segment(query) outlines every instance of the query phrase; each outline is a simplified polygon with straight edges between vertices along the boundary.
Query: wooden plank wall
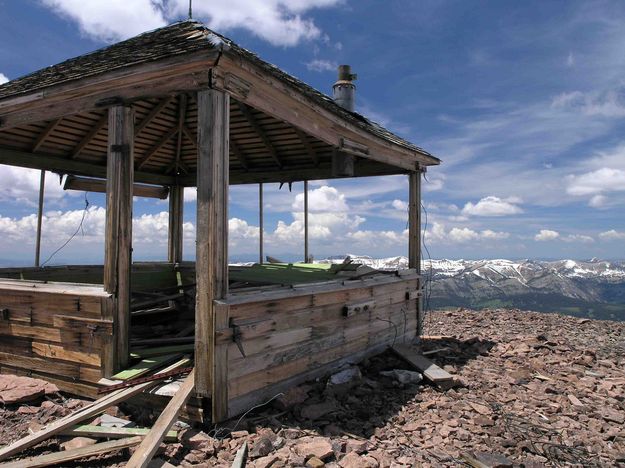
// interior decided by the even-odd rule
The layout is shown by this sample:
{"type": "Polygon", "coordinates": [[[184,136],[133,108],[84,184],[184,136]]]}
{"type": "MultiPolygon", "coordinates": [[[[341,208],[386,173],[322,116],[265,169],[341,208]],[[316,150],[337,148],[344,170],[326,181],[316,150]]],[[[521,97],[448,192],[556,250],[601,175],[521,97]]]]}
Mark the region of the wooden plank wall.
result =
{"type": "Polygon", "coordinates": [[[404,277],[385,277],[364,281],[352,281],[352,285],[332,285],[317,292],[298,293],[262,299],[262,294],[251,295],[247,302],[233,294],[228,301],[230,323],[237,326],[245,357],[233,341],[230,329],[218,330],[217,348],[227,345],[227,385],[230,417],[283,390],[294,382],[333,371],[339,363],[361,357],[370,352],[376,352],[393,343],[402,343],[414,337],[416,332],[416,299],[408,299],[408,294],[418,288],[418,275],[412,274],[404,277]],[[343,316],[346,306],[366,303],[370,306],[348,317],[343,316]],[[371,308],[371,301],[375,301],[375,307],[371,308]]]}
{"type": "Polygon", "coordinates": [[[86,396],[94,396],[94,385],[102,376],[103,362],[106,358],[106,345],[112,337],[112,321],[103,318],[110,297],[102,288],[75,284],[57,284],[22,281],[0,280],[0,372],[37,376],[57,384],[63,391],[86,396]]]}

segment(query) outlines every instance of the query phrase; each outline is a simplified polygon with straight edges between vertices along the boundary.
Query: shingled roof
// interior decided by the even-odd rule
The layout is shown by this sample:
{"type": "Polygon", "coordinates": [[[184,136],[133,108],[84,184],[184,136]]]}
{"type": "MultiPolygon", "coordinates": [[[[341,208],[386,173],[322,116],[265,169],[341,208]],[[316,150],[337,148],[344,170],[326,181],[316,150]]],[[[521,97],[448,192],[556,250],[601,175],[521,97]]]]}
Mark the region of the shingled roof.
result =
{"type": "Polygon", "coordinates": [[[211,30],[198,21],[187,20],[141,34],[129,39],[81,56],[73,58],[8,82],[0,87],[0,100],[33,92],[49,87],[131,66],[202,51],[221,50],[225,53],[234,54],[259,66],[277,79],[288,84],[324,108],[366,131],[397,145],[433,158],[434,163],[439,162],[431,154],[387,130],[378,124],[355,112],[348,111],[334,102],[332,98],[290,75],[227,38],[211,30]]]}

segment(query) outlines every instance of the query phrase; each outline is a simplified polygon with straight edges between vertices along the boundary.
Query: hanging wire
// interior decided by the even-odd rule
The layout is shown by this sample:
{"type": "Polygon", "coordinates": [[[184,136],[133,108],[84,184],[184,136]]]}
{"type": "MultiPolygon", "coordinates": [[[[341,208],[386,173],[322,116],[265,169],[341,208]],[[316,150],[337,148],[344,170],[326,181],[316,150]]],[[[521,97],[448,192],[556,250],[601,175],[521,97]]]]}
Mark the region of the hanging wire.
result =
{"type": "MultiPolygon", "coordinates": [[[[426,208],[422,201],[420,201],[421,207],[424,213],[424,225],[423,234],[421,237],[421,241],[428,258],[429,263],[428,274],[426,277],[424,286],[425,298],[425,303],[423,312],[424,316],[424,323],[426,319],[428,319],[428,328],[431,328],[432,316],[430,306],[430,302],[432,291],[433,272],[432,259],[429,249],[426,243],[426,236],[428,225],[428,213],[426,208]]],[[[423,173],[424,181],[429,182],[425,173],[423,173]]]]}
{"type": "Polygon", "coordinates": [[[45,266],[52,258],[70,243],[76,235],[80,232],[84,237],[83,225],[86,217],[88,213],[88,208],[90,204],[87,197],[87,192],[85,192],[84,197],[85,205],[80,222],[77,228],[73,234],[57,249],[41,264],[41,267],[45,266]]]}
{"type": "Polygon", "coordinates": [[[272,397],[268,400],[264,402],[251,407],[244,413],[238,419],[233,427],[225,427],[219,428],[216,423],[215,426],[208,434],[210,436],[219,439],[226,437],[228,433],[234,432],[237,428],[243,419],[251,412],[256,409],[264,406],[268,404],[272,401],[280,396],[284,396],[284,392],[280,392],[272,397]]]}

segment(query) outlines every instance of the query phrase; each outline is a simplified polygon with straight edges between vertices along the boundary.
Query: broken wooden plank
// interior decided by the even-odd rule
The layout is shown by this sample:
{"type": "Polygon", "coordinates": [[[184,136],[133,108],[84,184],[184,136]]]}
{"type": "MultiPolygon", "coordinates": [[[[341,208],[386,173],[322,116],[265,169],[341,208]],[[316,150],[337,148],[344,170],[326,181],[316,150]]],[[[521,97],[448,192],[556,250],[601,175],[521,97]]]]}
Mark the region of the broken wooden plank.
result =
{"type": "MultiPolygon", "coordinates": [[[[64,430],[101,413],[109,407],[117,404],[130,398],[155,384],[157,382],[147,382],[125,389],[116,391],[94,402],[75,413],[71,414],[56,421],[40,430],[13,443],[0,449],[0,460],[3,460],[11,456],[35,445],[64,430]]],[[[183,366],[189,362],[190,359],[184,358],[160,372],[166,372],[183,366]]]]}
{"type": "Polygon", "coordinates": [[[184,293],[178,293],[174,294],[168,295],[144,301],[133,303],[131,305],[131,310],[133,311],[140,310],[148,308],[170,301],[179,299],[184,297],[184,293]]]}
{"type": "MultiPolygon", "coordinates": [[[[116,439],[120,438],[138,436],[145,436],[150,432],[151,428],[107,427],[92,425],[79,425],[63,431],[61,434],[66,436],[100,438],[112,438],[116,439]]],[[[164,440],[168,442],[177,442],[177,431],[171,429],[165,436],[164,440]]]]}
{"type": "Polygon", "coordinates": [[[453,380],[453,376],[420,354],[408,346],[399,344],[391,348],[394,352],[413,366],[423,374],[425,378],[434,383],[438,384],[443,383],[447,383],[453,380]]]}
{"type": "Polygon", "coordinates": [[[138,444],[142,441],[142,437],[131,437],[127,438],[100,443],[89,446],[76,449],[27,458],[11,462],[0,464],[0,468],[32,468],[49,466],[83,458],[89,457],[127,448],[138,444]]]}
{"type": "Polygon", "coordinates": [[[150,461],[158,449],[163,439],[175,421],[184,404],[185,404],[195,387],[195,372],[192,371],[161,414],[157,420],[149,434],[145,437],[126,465],[127,468],[142,468],[147,467],[150,461]]]}
{"type": "Polygon", "coordinates": [[[171,355],[166,355],[143,359],[142,361],[128,369],[122,371],[116,374],[111,377],[112,380],[129,380],[143,375],[147,373],[169,364],[182,357],[181,354],[169,354],[171,355]]]}
{"type": "Polygon", "coordinates": [[[248,444],[246,440],[241,448],[237,452],[234,460],[230,468],[245,468],[247,460],[248,452],[248,444]]]}

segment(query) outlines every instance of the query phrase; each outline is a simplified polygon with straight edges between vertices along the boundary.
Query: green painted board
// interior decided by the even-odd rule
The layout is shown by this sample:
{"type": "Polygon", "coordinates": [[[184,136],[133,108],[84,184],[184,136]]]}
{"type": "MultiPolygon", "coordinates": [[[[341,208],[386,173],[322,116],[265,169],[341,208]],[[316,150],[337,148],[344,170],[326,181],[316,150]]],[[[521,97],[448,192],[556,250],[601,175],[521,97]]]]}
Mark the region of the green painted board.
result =
{"type": "MultiPolygon", "coordinates": [[[[66,430],[61,434],[69,436],[78,436],[98,438],[120,438],[136,436],[145,436],[152,430],[148,428],[125,428],[105,427],[93,425],[79,425],[66,430]]],[[[163,441],[172,442],[177,442],[177,431],[172,430],[167,433],[163,441]]]]}
{"type": "Polygon", "coordinates": [[[182,357],[182,354],[169,354],[167,355],[163,355],[145,358],[135,365],[118,373],[111,377],[112,380],[127,380],[141,376],[149,372],[169,364],[182,357]]]}

